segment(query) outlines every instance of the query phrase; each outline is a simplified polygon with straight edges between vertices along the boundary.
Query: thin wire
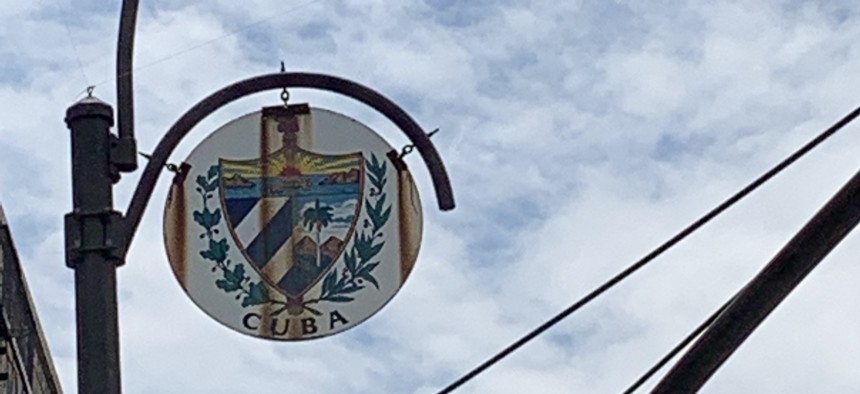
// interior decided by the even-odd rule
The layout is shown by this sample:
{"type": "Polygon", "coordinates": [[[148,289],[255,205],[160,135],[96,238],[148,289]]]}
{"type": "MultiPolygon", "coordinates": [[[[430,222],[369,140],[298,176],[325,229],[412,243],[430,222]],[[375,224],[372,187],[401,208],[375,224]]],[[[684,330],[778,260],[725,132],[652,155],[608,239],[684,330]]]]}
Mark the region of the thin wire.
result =
{"type": "Polygon", "coordinates": [[[622,394],[632,394],[638,389],[649,379],[661,369],[679,353],[683,350],[704,331],[712,325],[712,324],[719,316],[731,303],[734,299],[734,295],[729,301],[724,304],[695,329],[645,373],[626,390],[622,394]]]}
{"type": "MultiPolygon", "coordinates": [[[[311,0],[289,9],[283,12],[254,22],[240,27],[232,31],[198,44],[193,45],[143,65],[133,68],[131,72],[133,72],[148,68],[201,48],[209,45],[223,39],[233,36],[258,25],[262,24],[290,13],[292,13],[316,3],[324,0],[311,0]]],[[[93,85],[98,86],[114,81],[115,77],[104,80],[93,85]]],[[[126,72],[118,75],[118,77],[124,77],[130,73],[126,72]]]]}
{"type": "Polygon", "coordinates": [[[95,86],[88,86],[79,92],[71,101],[72,103],[76,102],[79,98],[85,94],[89,93],[88,92],[91,88],[95,88],[95,86]]]}
{"type": "Polygon", "coordinates": [[[63,16],[63,22],[67,32],[67,36],[68,36],[76,58],[77,64],[86,84],[89,85],[89,79],[86,73],[76,44],[74,39],[70,28],[67,22],[63,16]]]}
{"type": "Polygon", "coordinates": [[[67,20],[68,17],[56,0],[53,5],[55,6],[60,14],[60,19],[64,26],[67,33],[68,38],[73,49],[77,64],[86,84],[89,85],[89,79],[85,71],[79,52],[78,47],[75,40],[70,27],[67,20]]]}
{"type": "Polygon", "coordinates": [[[841,129],[860,115],[860,107],[858,107],[768,171],[671,238],[603,284],[492,357],[440,391],[439,394],[446,394],[451,392],[495,364],[561,321],[640,269],[739,201],[809,152],[841,129]]]}

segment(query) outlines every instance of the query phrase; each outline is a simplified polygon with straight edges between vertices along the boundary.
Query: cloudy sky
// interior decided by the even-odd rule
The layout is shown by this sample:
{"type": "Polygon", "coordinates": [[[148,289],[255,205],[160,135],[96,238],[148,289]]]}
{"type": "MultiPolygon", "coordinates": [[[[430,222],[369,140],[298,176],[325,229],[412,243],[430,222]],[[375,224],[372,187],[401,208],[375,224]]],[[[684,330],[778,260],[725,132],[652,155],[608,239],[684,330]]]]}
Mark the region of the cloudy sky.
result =
{"type": "MultiPolygon", "coordinates": [[[[407,157],[425,200],[425,237],[416,268],[396,299],[363,325],[334,337],[301,343],[273,343],[237,334],[208,318],[185,295],[170,272],[162,243],[161,218],[169,175],[163,174],[119,280],[122,373],[125,393],[434,393],[592,289],[755,178],[857,105],[860,91],[860,6],[855,2],[542,1],[218,0],[204,2],[143,0],[139,16],[135,74],[139,147],[147,152],[182,113],[208,94],[241,78],[277,71],[282,59],[290,70],[335,74],[371,86],[400,104],[427,129],[442,128],[435,141],[451,175],[458,205],[454,212],[437,212],[428,175],[417,155],[407,157]]],[[[615,393],[623,390],[756,273],[860,165],[860,127],[850,126],[782,175],[641,272],[459,390],[466,393],[615,393]]],[[[63,263],[62,215],[70,210],[69,145],[63,114],[89,85],[96,85],[95,95],[114,104],[113,70],[119,1],[40,0],[0,2],[0,194],[65,391],[76,393],[73,274],[63,263]]],[[[702,390],[707,393],[860,393],[860,296],[860,237],[851,234],[755,333],[702,390]]],[[[407,141],[387,120],[357,102],[330,94],[296,89],[292,99],[346,113],[377,129],[396,147],[407,141]]],[[[277,90],[232,103],[200,124],[171,158],[178,162],[207,134],[231,118],[278,102],[277,90]]],[[[126,176],[116,189],[117,206],[124,210],[140,172],[126,176]]]]}

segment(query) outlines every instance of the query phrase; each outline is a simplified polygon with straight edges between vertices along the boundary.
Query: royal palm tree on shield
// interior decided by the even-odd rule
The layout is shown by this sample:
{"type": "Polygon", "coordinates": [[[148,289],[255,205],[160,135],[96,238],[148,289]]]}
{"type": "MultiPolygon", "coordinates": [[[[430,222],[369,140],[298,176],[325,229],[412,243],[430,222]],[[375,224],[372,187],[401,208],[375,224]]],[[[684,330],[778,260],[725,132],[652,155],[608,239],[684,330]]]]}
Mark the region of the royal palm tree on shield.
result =
{"type": "Polygon", "coordinates": [[[305,210],[302,215],[303,219],[303,225],[310,231],[315,231],[316,241],[316,268],[318,269],[322,266],[321,257],[321,250],[322,246],[321,241],[321,233],[322,229],[328,226],[333,219],[332,208],[331,206],[321,206],[319,199],[316,199],[314,206],[305,210]]]}

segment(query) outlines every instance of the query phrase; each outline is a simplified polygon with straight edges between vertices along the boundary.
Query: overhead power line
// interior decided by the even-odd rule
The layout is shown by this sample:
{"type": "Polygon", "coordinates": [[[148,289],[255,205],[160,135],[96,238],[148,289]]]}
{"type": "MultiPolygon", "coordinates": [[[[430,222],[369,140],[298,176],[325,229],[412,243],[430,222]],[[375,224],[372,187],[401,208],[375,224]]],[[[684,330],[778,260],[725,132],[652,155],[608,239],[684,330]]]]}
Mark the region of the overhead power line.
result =
{"type": "Polygon", "coordinates": [[[440,391],[439,394],[445,394],[450,393],[511,354],[515,351],[563,320],[649,263],[735,204],[791,165],[854,120],[860,115],[860,107],[858,107],[779,163],[732,196],[646,255],[565,309],[502,350],[440,391]]]}
{"type": "MultiPolygon", "coordinates": [[[[239,27],[231,31],[197,44],[189,46],[183,49],[174,52],[155,60],[133,68],[132,72],[148,68],[207,46],[224,39],[238,34],[254,27],[299,10],[325,0],[309,0],[271,16],[257,20],[248,24],[239,27]]],[[[99,81],[91,86],[99,86],[114,81],[116,77],[99,81]]],[[[121,78],[127,76],[125,73],[117,76],[121,78]]]]}
{"type": "Polygon", "coordinates": [[[712,314],[686,337],[648,370],[622,394],[632,394],[644,384],[648,380],[661,369],[679,353],[683,350],[713,323],[723,311],[727,308],[734,298],[733,297],[712,314]]]}

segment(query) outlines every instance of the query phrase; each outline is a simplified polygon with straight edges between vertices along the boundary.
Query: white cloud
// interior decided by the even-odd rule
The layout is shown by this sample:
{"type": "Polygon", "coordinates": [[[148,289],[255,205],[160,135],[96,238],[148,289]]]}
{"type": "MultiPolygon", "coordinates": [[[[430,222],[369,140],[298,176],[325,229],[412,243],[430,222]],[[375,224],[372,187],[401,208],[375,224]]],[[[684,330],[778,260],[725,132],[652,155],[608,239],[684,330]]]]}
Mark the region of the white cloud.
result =
{"type": "MultiPolygon", "coordinates": [[[[201,313],[177,286],[162,251],[160,216],[169,176],[162,177],[120,279],[123,380],[127,392],[435,392],[630,263],[737,190],[856,105],[859,53],[855,7],[770,2],[698,4],[563,2],[366,2],[329,0],[284,3],[256,0],[243,3],[143,2],[138,27],[136,91],[139,147],[150,152],[163,132],[197,100],[238,79],[276,71],[281,59],[291,69],[341,75],[377,89],[405,107],[425,128],[443,130],[434,139],[449,168],[459,206],[452,213],[438,213],[423,163],[413,154],[407,158],[422,192],[427,224],[419,262],[408,282],[391,304],[361,326],[333,338],[297,344],[268,343],[230,332],[201,313]]],[[[543,392],[618,393],[748,280],[856,169],[857,126],[851,126],[793,168],[632,278],[462,388],[463,393],[507,393],[531,387],[543,392]]],[[[101,82],[95,94],[112,103],[116,12],[90,12],[91,4],[42,2],[0,4],[0,51],[8,60],[0,71],[0,197],[12,227],[66,392],[75,393],[73,275],[63,264],[62,217],[70,208],[68,133],[62,120],[66,108],[88,84],[101,82]]],[[[715,376],[702,392],[858,392],[856,331],[860,328],[851,278],[856,278],[856,236],[850,236],[761,327],[715,376]]],[[[406,141],[388,122],[363,106],[335,96],[295,89],[293,99],[344,112],[379,130],[398,148],[406,141]]],[[[209,131],[235,116],[277,103],[277,92],[267,92],[228,106],[197,126],[171,159],[178,162],[209,131]]],[[[117,188],[116,207],[124,209],[138,175],[127,175],[117,188]]]]}

